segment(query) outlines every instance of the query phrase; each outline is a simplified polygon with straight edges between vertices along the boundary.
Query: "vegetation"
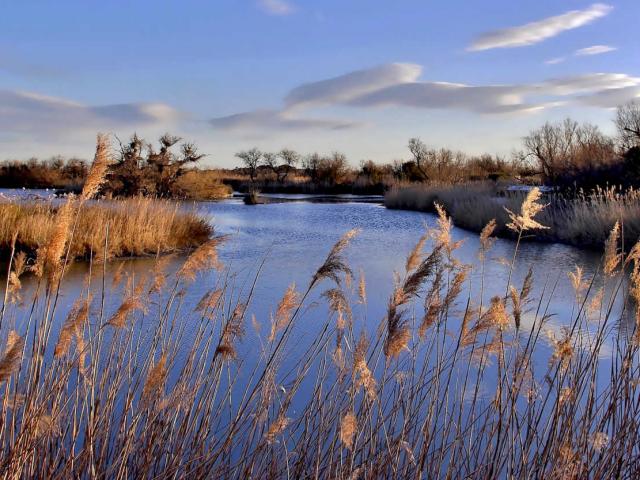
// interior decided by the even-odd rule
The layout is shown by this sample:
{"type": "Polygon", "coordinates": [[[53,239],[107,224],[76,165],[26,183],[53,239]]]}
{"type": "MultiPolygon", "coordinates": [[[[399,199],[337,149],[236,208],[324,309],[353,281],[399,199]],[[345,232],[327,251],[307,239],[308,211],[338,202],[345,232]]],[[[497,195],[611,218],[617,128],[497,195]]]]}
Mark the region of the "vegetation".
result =
{"type": "Polygon", "coordinates": [[[51,244],[57,244],[58,258],[63,255],[68,259],[96,257],[102,259],[117,256],[134,256],[173,252],[193,248],[207,241],[212,234],[212,227],[193,212],[165,200],[138,197],[125,200],[88,202],[102,187],[110,165],[109,143],[107,136],[99,136],[95,159],[79,197],[69,196],[67,200],[57,205],[49,202],[0,201],[0,251],[9,252],[17,249],[32,258],[37,255],[40,259],[47,257],[45,253],[51,244]],[[72,239],[65,247],[62,239],[68,237],[72,231],[72,239]],[[104,230],[109,232],[109,241],[105,243],[104,230]]]}
{"type": "MultiPolygon", "coordinates": [[[[639,435],[639,309],[628,304],[629,325],[616,326],[618,299],[628,296],[640,301],[640,245],[623,258],[619,250],[619,226],[612,230],[601,269],[589,278],[578,268],[569,274],[575,289],[575,308],[561,320],[566,328],[547,334],[552,319],[547,297],[534,298],[535,279],[530,273],[520,286],[507,281],[504,294],[484,301],[484,267],[493,241],[491,221],[481,234],[480,275],[469,275],[470,267],[456,260],[457,244],[450,240],[451,222],[440,208],[438,227],[419,240],[391,288],[386,314],[380,326],[367,317],[367,288],[364,276],[354,283],[343,253],[358,232],[350,231],[335,244],[304,289],[291,285],[276,305],[271,319],[253,319],[254,331],[247,331],[253,289],[243,295],[233,289],[233,276],[224,271],[217,254],[218,238],[196,249],[176,273],[168,276],[161,261],[148,278],[129,275],[127,281],[102,282],[93,268],[69,315],[61,319],[59,298],[65,291],[63,256],[57,257],[58,275],[40,277],[43,285],[19,306],[21,257],[14,254],[0,319],[5,346],[0,363],[2,389],[0,470],[9,478],[94,477],[354,478],[632,478],[638,475],[639,435]],[[220,271],[205,296],[193,304],[181,292],[213,267],[220,271]],[[309,307],[324,299],[329,313],[325,322],[298,335],[309,307]],[[251,334],[261,351],[250,356],[240,342],[251,334]],[[113,311],[104,305],[117,294],[122,300],[113,311]],[[535,363],[534,352],[548,352],[548,362],[535,363]],[[611,360],[601,365],[603,353],[611,360]]],[[[541,227],[539,195],[535,189],[510,216],[510,227],[519,238],[541,227]]],[[[47,256],[74,241],[71,229],[48,245],[47,256]]]]}
{"type": "MultiPolygon", "coordinates": [[[[543,223],[550,226],[549,230],[536,231],[526,237],[530,240],[559,242],[581,247],[602,248],[608,234],[615,224],[619,221],[624,227],[623,235],[627,246],[633,245],[640,237],[640,194],[636,189],[620,190],[612,187],[608,189],[597,189],[590,193],[582,193],[576,196],[570,196],[552,193],[544,195],[544,200],[548,205],[540,217],[543,223]]],[[[450,214],[456,226],[476,232],[480,232],[486,223],[492,219],[496,219],[496,234],[500,236],[513,237],[513,233],[507,227],[509,220],[507,209],[515,209],[526,193],[520,190],[511,191],[493,183],[471,183],[473,184],[417,186],[393,189],[384,198],[386,208],[436,212],[435,204],[442,204],[450,214]]]]}
{"type": "Polygon", "coordinates": [[[70,214],[76,216],[72,227],[76,232],[72,243],[67,246],[69,258],[86,259],[92,256],[102,259],[105,254],[104,233],[100,230],[109,228],[109,242],[106,246],[108,257],[139,256],[188,250],[197,246],[208,240],[212,233],[212,228],[193,211],[167,201],[139,197],[130,199],[97,202],[78,205],[71,199],[72,205],[55,206],[47,202],[0,202],[0,250],[6,252],[11,249],[14,236],[17,232],[16,248],[34,258],[37,251],[48,243],[57,230],[60,212],[67,208],[75,210],[70,214]]]}
{"type": "Polygon", "coordinates": [[[24,162],[16,160],[6,161],[0,164],[0,188],[52,188],[73,190],[81,188],[88,171],[85,161],[73,158],[66,160],[61,157],[55,157],[49,160],[40,161],[36,157],[24,162]]]}

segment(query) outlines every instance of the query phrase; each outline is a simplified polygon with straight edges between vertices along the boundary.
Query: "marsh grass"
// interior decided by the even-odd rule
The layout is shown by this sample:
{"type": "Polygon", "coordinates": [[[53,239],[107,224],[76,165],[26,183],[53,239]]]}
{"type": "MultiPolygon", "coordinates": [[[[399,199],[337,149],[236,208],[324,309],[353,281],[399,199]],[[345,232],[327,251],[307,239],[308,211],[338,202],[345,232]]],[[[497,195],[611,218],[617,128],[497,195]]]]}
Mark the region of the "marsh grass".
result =
{"type": "MultiPolygon", "coordinates": [[[[68,318],[61,318],[59,298],[66,291],[64,254],[53,279],[43,275],[29,297],[18,303],[5,296],[0,329],[4,344],[0,360],[0,470],[5,478],[432,478],[634,478],[640,473],[638,311],[634,309],[628,335],[616,329],[618,299],[630,296],[640,301],[640,246],[622,257],[618,232],[613,231],[607,256],[611,268],[582,279],[572,315],[562,320],[566,328],[548,344],[544,340],[550,317],[547,297],[531,298],[532,275],[521,285],[505,284],[505,293],[484,304],[484,278],[467,275],[472,267],[458,262],[450,234],[451,220],[440,207],[438,225],[408,253],[404,271],[391,275],[387,311],[381,323],[367,317],[366,282],[362,274],[356,286],[344,254],[359,232],[350,230],[332,247],[304,290],[289,286],[274,303],[273,319],[253,319],[254,333],[245,329],[260,270],[248,290],[238,291],[232,274],[221,265],[216,251],[222,239],[212,239],[189,255],[175,275],[167,272],[161,259],[151,275],[166,279],[155,289],[153,279],[126,273],[108,284],[94,263],[68,318]],[[327,302],[326,318],[314,328],[304,324],[307,310],[319,302],[327,302]],[[197,279],[209,280],[211,290],[192,305],[184,292],[197,279]],[[257,336],[259,351],[250,356],[241,343],[249,334],[257,336]],[[540,348],[550,350],[542,364],[533,356],[540,348]],[[610,360],[603,372],[601,361],[605,343],[610,360]],[[300,343],[299,328],[316,334],[300,343]],[[106,300],[120,297],[120,304],[112,312],[106,300]],[[580,333],[588,324],[592,330],[586,342],[580,333]],[[586,308],[598,296],[600,308],[586,308]],[[273,326],[262,333],[261,324],[273,326]]],[[[531,197],[528,208],[512,208],[521,233],[540,215],[538,199],[531,197]]],[[[93,234],[107,246],[115,229],[94,223],[93,234]]],[[[481,243],[481,273],[492,245],[490,224],[481,243]]],[[[63,246],[73,245],[82,229],[69,228],[63,246]]],[[[20,265],[15,252],[9,262],[11,272],[20,265]]]]}
{"type": "MultiPolygon", "coordinates": [[[[538,230],[528,233],[527,238],[545,241],[558,242],[581,247],[602,248],[609,232],[617,221],[623,226],[625,245],[633,245],[640,236],[640,193],[633,189],[622,191],[614,188],[596,190],[589,194],[580,194],[574,198],[569,198],[559,195],[545,195],[543,201],[549,205],[537,216],[541,224],[547,225],[549,229],[538,230]]],[[[384,203],[387,208],[435,212],[434,202],[441,203],[453,219],[456,226],[479,233],[485,225],[494,218],[497,223],[495,232],[500,236],[516,238],[516,234],[506,226],[511,222],[506,209],[517,210],[525,195],[521,192],[499,192],[494,185],[482,183],[472,183],[459,185],[407,186],[393,189],[386,194],[384,203]]]]}
{"type": "Polygon", "coordinates": [[[60,240],[65,232],[59,230],[65,218],[59,214],[68,209],[68,217],[73,217],[75,231],[71,243],[67,245],[70,257],[86,259],[92,256],[103,258],[105,245],[103,227],[109,225],[108,257],[151,255],[185,250],[196,247],[207,240],[212,233],[212,228],[189,207],[167,201],[145,198],[135,198],[122,200],[104,200],[88,202],[81,205],[73,205],[67,202],[56,204],[48,202],[0,202],[0,250],[7,252],[10,248],[13,235],[17,232],[17,248],[33,258],[39,248],[49,244],[56,236],[60,240]]]}

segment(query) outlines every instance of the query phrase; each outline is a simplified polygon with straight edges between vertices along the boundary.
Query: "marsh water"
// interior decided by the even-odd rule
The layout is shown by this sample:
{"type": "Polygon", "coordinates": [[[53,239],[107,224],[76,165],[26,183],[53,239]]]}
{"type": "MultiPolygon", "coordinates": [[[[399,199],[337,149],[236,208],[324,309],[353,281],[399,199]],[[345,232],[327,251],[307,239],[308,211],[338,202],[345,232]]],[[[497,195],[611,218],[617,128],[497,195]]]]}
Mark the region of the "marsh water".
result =
{"type": "MultiPolygon", "coordinates": [[[[304,291],[334,243],[348,230],[356,228],[359,232],[346,251],[346,257],[356,277],[362,272],[366,279],[368,301],[366,307],[354,309],[354,321],[373,335],[384,318],[387,302],[393,288],[394,272],[403,272],[406,257],[426,229],[434,227],[437,219],[431,214],[387,209],[378,202],[350,201],[349,197],[339,202],[314,202],[297,195],[294,201],[276,201],[263,205],[247,206],[238,198],[196,204],[195,208],[214,224],[216,235],[224,235],[228,237],[220,249],[220,255],[238,298],[244,298],[255,284],[246,318],[254,317],[262,332],[256,332],[247,319],[247,334],[240,348],[241,357],[249,361],[259,353],[261,344],[270,327],[270,316],[288,286],[294,281],[299,291],[304,291]]],[[[535,278],[533,297],[535,301],[523,318],[524,331],[545,313],[550,313],[544,329],[559,332],[563,325],[569,325],[576,305],[573,289],[566,274],[578,265],[583,267],[585,277],[589,279],[599,265],[600,254],[563,245],[524,242],[520,246],[511,282],[518,287],[531,267],[535,278]]],[[[493,295],[505,295],[509,268],[504,265],[512,260],[515,244],[512,240],[497,239],[485,264],[483,301],[486,305],[493,295]]],[[[477,234],[453,227],[453,241],[464,240],[456,254],[458,260],[471,266],[469,279],[460,298],[457,313],[461,313],[471,287],[473,302],[478,303],[482,275],[478,258],[479,240],[477,234]]],[[[328,312],[319,296],[323,289],[321,284],[297,324],[290,358],[295,358],[296,349],[302,349],[328,319],[328,312]]],[[[79,291],[89,269],[87,263],[76,263],[68,271],[59,306],[59,318],[64,319],[79,291]]],[[[212,272],[191,283],[184,294],[185,304],[194,305],[215,283],[222,273],[212,272]]],[[[149,272],[155,261],[148,259],[125,259],[125,272],[141,275],[149,272]]],[[[123,298],[115,291],[107,294],[107,311],[114,312],[123,298]]],[[[105,266],[107,287],[121,260],[105,266]]],[[[550,353],[542,347],[538,356],[541,365],[547,365],[550,353]]],[[[169,269],[177,270],[184,260],[184,256],[174,256],[169,269]]],[[[182,341],[188,347],[192,330],[186,327],[182,341]]],[[[33,280],[23,280],[25,291],[33,287],[33,280]]],[[[149,312],[142,322],[153,322],[153,313],[149,312]]],[[[94,266],[94,276],[100,277],[102,268],[94,266]]],[[[102,283],[102,278],[95,278],[92,282],[102,283]]],[[[604,359],[608,356],[605,348],[602,353],[604,359]]]]}

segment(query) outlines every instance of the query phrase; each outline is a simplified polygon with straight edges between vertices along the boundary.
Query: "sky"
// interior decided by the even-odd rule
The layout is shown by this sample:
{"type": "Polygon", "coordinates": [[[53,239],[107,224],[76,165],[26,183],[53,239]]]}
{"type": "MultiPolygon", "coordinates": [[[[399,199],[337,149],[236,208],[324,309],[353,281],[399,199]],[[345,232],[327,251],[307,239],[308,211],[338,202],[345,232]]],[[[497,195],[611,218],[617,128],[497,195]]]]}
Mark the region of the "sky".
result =
{"type": "Polygon", "coordinates": [[[122,141],[135,132],[152,142],[166,131],[196,143],[210,165],[229,167],[240,164],[234,153],[255,146],[263,150],[295,149],[302,153],[341,151],[356,165],[364,158],[382,162],[408,158],[407,140],[419,136],[427,145],[478,153],[509,154],[532,128],[568,117],[597,124],[606,133],[614,134],[615,106],[640,97],[640,0],[625,0],[597,3],[586,1],[436,0],[296,0],[134,1],[0,0],[0,159],[60,156],[92,157],[97,132],[112,133],[122,141]]]}

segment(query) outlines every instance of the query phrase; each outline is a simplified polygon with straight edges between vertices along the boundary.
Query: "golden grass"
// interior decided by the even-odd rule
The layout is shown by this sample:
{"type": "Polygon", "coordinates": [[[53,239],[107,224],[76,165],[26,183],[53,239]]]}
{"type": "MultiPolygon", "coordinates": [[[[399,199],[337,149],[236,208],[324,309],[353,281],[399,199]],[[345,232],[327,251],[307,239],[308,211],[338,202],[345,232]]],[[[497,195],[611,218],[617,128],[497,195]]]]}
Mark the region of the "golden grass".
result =
{"type": "Polygon", "coordinates": [[[67,247],[71,258],[87,258],[93,255],[100,260],[105,256],[105,237],[108,232],[107,257],[140,256],[179,251],[196,247],[208,240],[212,233],[212,228],[194,212],[172,202],[145,198],[135,198],[115,201],[97,201],[74,207],[71,202],[64,202],[62,206],[41,202],[0,202],[0,249],[6,251],[10,248],[12,236],[17,232],[18,249],[26,252],[33,256],[38,249],[47,248],[47,262],[53,265],[64,255],[67,247]],[[73,239],[70,245],[65,240],[73,229],[73,239]]]}
{"type": "MultiPolygon", "coordinates": [[[[602,248],[609,233],[617,222],[624,226],[625,245],[633,245],[640,236],[640,192],[632,189],[622,192],[612,188],[597,190],[588,195],[584,194],[572,199],[562,197],[558,195],[543,195],[539,201],[548,205],[537,217],[533,231],[527,232],[527,237],[545,241],[555,241],[577,246],[593,248],[602,248]]],[[[519,211],[525,195],[520,192],[505,192],[490,184],[478,183],[460,185],[411,186],[393,189],[385,195],[385,204],[387,208],[435,212],[435,203],[442,204],[457,226],[479,233],[491,220],[496,219],[495,231],[499,236],[518,237],[517,233],[509,229],[509,225],[517,226],[526,219],[515,214],[511,217],[510,212],[519,211]]]]}
{"type": "MultiPolygon", "coordinates": [[[[484,276],[467,275],[471,268],[455,258],[459,245],[450,238],[450,218],[441,207],[437,226],[410,251],[404,274],[390,275],[389,302],[379,327],[368,324],[365,286],[353,286],[345,252],[357,232],[351,230],[335,243],[303,292],[291,285],[276,304],[272,333],[256,331],[249,345],[241,345],[254,293],[236,289],[233,272],[223,271],[216,251],[219,241],[209,241],[190,254],[178,271],[161,284],[125,272],[126,286],[100,281],[100,273],[92,269],[68,317],[59,312],[60,296],[77,289],[65,282],[65,256],[61,257],[54,288],[32,291],[24,304],[5,299],[0,316],[0,336],[7,339],[0,360],[0,468],[4,478],[490,478],[634,478],[638,476],[640,404],[640,311],[636,308],[626,332],[615,324],[627,294],[640,299],[640,243],[627,256],[621,252],[617,227],[608,235],[609,253],[617,259],[615,268],[586,275],[578,268],[570,278],[582,295],[576,296],[573,312],[561,314],[564,327],[546,336],[552,315],[547,309],[552,292],[545,278],[539,281],[540,298],[534,298],[535,279],[529,274],[520,285],[505,284],[505,295],[494,296],[485,307],[484,276]],[[199,301],[185,292],[202,273],[210,273],[211,289],[199,301]],[[303,315],[325,301],[326,315],[317,315],[319,324],[311,327],[303,315]],[[611,308],[586,309],[594,300],[611,308]],[[588,324],[591,329],[587,339],[580,333],[588,324]]],[[[537,222],[543,214],[531,201],[513,215],[537,222]]],[[[482,267],[493,242],[489,225],[480,246],[482,267]]],[[[8,261],[19,280],[20,254],[13,252],[8,261]]],[[[161,257],[151,275],[160,275],[165,266],[161,257]]],[[[68,241],[73,246],[80,229],[70,229],[68,241]]],[[[496,263],[495,270],[513,268],[496,263]]]]}
{"type": "Polygon", "coordinates": [[[195,200],[214,200],[229,197],[233,193],[231,187],[222,183],[222,175],[221,171],[209,169],[192,169],[184,172],[177,180],[176,186],[184,198],[195,200]]]}

